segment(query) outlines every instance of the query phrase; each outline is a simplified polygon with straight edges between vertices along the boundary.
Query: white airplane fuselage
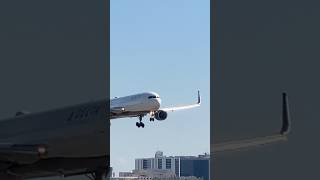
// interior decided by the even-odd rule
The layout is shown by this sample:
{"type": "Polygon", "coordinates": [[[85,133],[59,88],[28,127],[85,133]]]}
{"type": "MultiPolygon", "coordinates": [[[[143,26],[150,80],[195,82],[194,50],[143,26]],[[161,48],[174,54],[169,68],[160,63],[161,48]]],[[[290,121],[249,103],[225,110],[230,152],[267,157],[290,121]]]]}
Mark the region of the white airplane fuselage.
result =
{"type": "Polygon", "coordinates": [[[161,100],[158,94],[153,92],[144,92],[146,93],[142,93],[128,96],[111,99],[110,106],[111,109],[115,109],[119,108],[120,113],[123,109],[127,112],[149,112],[156,111],[160,108],[161,102],[161,100]]]}

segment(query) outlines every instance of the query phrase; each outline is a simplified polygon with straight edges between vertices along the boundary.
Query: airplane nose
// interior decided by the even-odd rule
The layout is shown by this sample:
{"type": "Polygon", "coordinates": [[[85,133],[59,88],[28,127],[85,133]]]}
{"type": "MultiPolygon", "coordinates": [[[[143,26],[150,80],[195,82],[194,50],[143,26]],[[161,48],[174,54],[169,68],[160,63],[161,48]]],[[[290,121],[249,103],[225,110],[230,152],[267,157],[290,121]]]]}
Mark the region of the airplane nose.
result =
{"type": "Polygon", "coordinates": [[[157,103],[157,107],[158,105],[157,109],[159,109],[161,105],[161,99],[159,98],[156,99],[157,103]]]}

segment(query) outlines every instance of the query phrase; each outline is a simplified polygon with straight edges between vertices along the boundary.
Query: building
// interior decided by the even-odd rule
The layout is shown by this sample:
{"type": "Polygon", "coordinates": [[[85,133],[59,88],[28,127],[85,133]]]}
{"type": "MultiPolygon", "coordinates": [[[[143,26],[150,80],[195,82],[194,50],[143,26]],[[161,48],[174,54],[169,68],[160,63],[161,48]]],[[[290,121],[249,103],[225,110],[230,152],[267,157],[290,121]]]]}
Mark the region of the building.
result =
{"type": "Polygon", "coordinates": [[[150,170],[161,170],[173,173],[178,177],[186,177],[193,176],[198,178],[202,178],[204,180],[209,180],[209,164],[210,158],[209,154],[207,154],[196,156],[164,156],[162,151],[157,151],[154,158],[145,158],[135,159],[135,171],[150,170]]]}
{"type": "Polygon", "coordinates": [[[175,160],[176,158],[172,156],[169,157],[163,156],[163,152],[159,151],[157,151],[154,158],[146,158],[136,159],[135,162],[135,170],[142,170],[153,169],[164,170],[168,170],[174,172],[175,172],[176,164],[175,166],[176,161],[175,160]]]}
{"type": "MultiPolygon", "coordinates": [[[[135,176],[133,172],[119,172],[119,177],[131,177],[135,176]]],[[[114,175],[113,177],[115,177],[114,175]]]]}
{"type": "Polygon", "coordinates": [[[192,176],[198,177],[203,179],[204,180],[209,180],[209,176],[210,172],[209,166],[210,162],[209,163],[209,158],[205,157],[181,157],[180,160],[180,172],[179,176],[183,177],[192,176]]]}
{"type": "Polygon", "coordinates": [[[194,177],[194,176],[181,177],[175,176],[177,175],[173,172],[169,170],[152,169],[149,169],[145,170],[134,170],[131,172],[121,172],[121,175],[119,172],[119,177],[113,177],[110,179],[115,180],[201,180],[201,178],[194,177]]]}

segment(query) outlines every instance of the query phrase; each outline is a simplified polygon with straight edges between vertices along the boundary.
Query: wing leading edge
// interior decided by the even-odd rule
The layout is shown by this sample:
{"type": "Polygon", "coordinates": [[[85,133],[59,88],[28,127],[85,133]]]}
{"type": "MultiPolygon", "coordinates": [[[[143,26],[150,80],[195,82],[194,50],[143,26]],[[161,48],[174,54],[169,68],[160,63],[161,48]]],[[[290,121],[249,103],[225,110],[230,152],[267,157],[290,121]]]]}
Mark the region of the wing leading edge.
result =
{"type": "Polygon", "coordinates": [[[189,109],[197,107],[201,105],[201,99],[200,92],[198,89],[198,96],[197,103],[189,105],[180,106],[174,107],[164,108],[160,110],[162,110],[167,112],[171,112],[181,110],[189,109]]]}
{"type": "Polygon", "coordinates": [[[289,113],[288,98],[286,93],[284,92],[282,95],[282,126],[280,132],[276,134],[263,137],[259,137],[250,139],[247,139],[235,141],[226,142],[214,144],[211,144],[211,149],[213,153],[214,154],[215,154],[228,151],[235,151],[247,149],[251,148],[265,145],[287,140],[287,135],[290,131],[291,125],[289,113]]]}

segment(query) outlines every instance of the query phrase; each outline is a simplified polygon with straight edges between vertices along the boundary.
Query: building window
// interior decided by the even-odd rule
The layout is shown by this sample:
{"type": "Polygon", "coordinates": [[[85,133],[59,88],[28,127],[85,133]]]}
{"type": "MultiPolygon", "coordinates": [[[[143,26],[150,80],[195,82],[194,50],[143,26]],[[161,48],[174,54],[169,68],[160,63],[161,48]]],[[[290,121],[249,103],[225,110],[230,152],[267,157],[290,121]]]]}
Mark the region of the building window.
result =
{"type": "Polygon", "coordinates": [[[171,169],[171,159],[166,159],[166,169],[171,169]]]}
{"type": "Polygon", "coordinates": [[[178,176],[180,176],[179,171],[179,159],[175,159],[175,174],[178,176]]]}
{"type": "Polygon", "coordinates": [[[162,169],[162,159],[158,159],[158,169],[162,169]]]}
{"type": "Polygon", "coordinates": [[[143,159],[142,164],[142,169],[151,169],[152,168],[151,165],[151,159],[143,159]]]}
{"type": "Polygon", "coordinates": [[[148,168],[147,161],[148,160],[143,160],[143,166],[142,164],[143,167],[141,168],[146,169],[148,168]]]}

